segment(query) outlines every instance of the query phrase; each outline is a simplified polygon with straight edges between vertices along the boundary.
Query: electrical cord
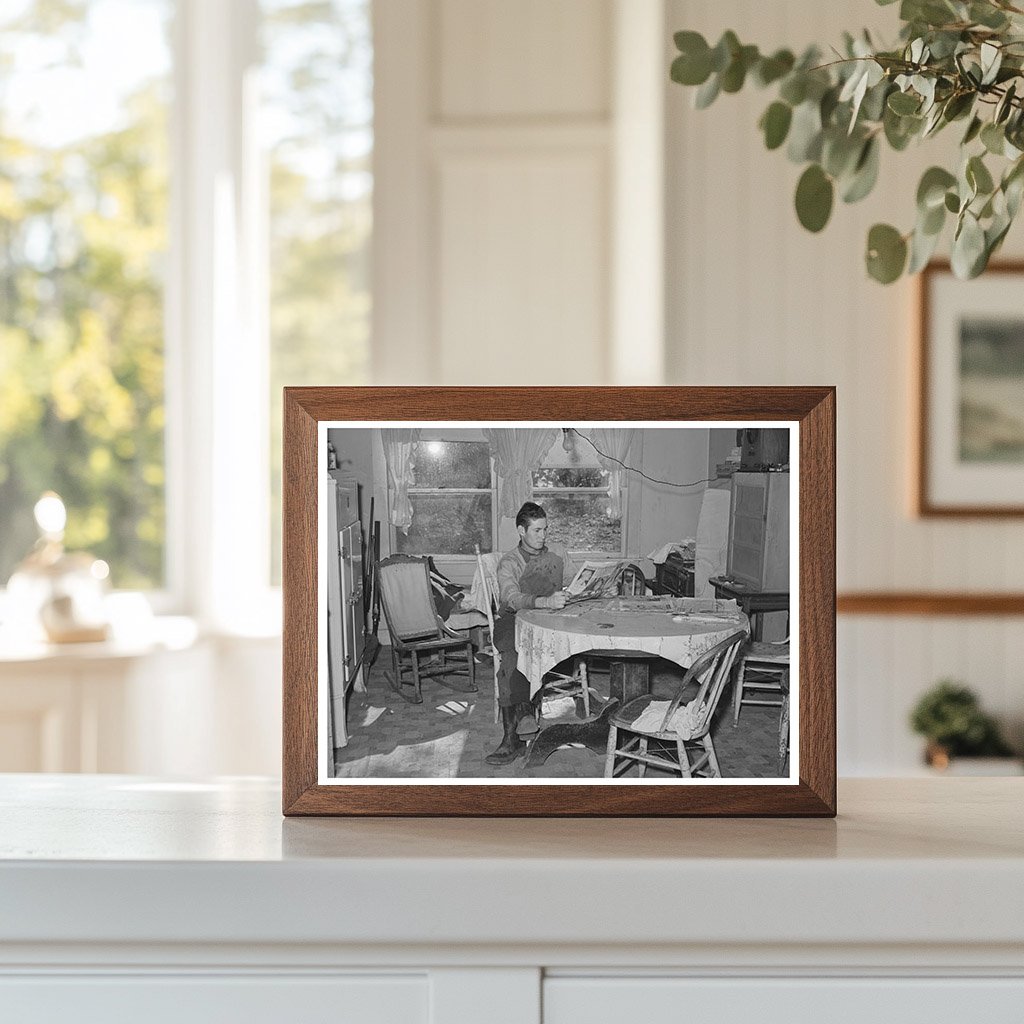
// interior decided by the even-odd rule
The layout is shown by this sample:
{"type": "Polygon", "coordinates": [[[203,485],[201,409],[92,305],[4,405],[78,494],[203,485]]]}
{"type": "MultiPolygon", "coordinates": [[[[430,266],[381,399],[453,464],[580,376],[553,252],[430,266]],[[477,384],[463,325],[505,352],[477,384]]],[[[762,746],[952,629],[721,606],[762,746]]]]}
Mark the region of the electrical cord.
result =
{"type": "Polygon", "coordinates": [[[570,428],[579,436],[588,442],[601,457],[616,463],[628,472],[634,473],[651,483],[680,488],[687,488],[716,481],[718,477],[705,478],[685,483],[655,478],[634,467],[628,465],[624,462],[602,451],[590,437],[575,428],[570,428]]]}

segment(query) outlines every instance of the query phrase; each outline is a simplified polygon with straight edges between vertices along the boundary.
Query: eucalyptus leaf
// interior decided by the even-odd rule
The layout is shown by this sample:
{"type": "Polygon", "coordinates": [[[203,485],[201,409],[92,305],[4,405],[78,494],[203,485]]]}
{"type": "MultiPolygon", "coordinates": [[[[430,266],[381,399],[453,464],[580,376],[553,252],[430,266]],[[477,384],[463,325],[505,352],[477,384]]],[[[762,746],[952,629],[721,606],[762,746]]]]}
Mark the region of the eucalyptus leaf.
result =
{"type": "Polygon", "coordinates": [[[916,198],[918,209],[924,212],[944,204],[946,191],[955,184],[957,180],[955,176],[943,168],[936,166],[932,166],[925,171],[919,183],[916,198]]]}
{"type": "Polygon", "coordinates": [[[874,187],[877,181],[880,166],[879,151],[879,145],[877,137],[870,137],[864,145],[859,159],[853,174],[843,189],[841,197],[845,203],[855,203],[866,197],[874,187]]]}
{"type": "Polygon", "coordinates": [[[1016,83],[1011,83],[1006,89],[998,103],[995,111],[993,119],[995,123],[1000,124],[1006,121],[1013,109],[1012,105],[1016,94],[1016,83]]]}
{"type": "Polygon", "coordinates": [[[1008,20],[1005,14],[986,2],[975,2],[970,4],[968,15],[971,21],[990,29],[999,30],[1006,26],[1008,20]]]}
{"type": "Polygon", "coordinates": [[[970,122],[961,142],[961,146],[967,146],[978,136],[984,123],[975,115],[970,122]]]}
{"type": "Polygon", "coordinates": [[[727,30],[722,35],[711,53],[711,70],[719,74],[726,70],[732,63],[735,55],[740,51],[741,45],[737,36],[732,30],[727,30]]]}
{"type": "Polygon", "coordinates": [[[951,254],[951,264],[954,274],[961,279],[969,279],[977,275],[975,267],[984,260],[986,249],[985,234],[979,222],[969,211],[964,211],[961,221],[954,239],[951,254]]]}
{"type": "Polygon", "coordinates": [[[773,150],[779,148],[784,142],[789,131],[793,112],[791,107],[780,101],[775,101],[764,111],[760,124],[764,133],[766,149],[773,150]]]}
{"type": "Polygon", "coordinates": [[[821,155],[822,143],[822,127],[818,103],[806,101],[794,110],[788,138],[787,155],[792,162],[799,163],[818,159],[821,155]]]}
{"type": "Polygon", "coordinates": [[[994,183],[991,175],[980,156],[973,156],[968,161],[966,172],[967,179],[977,193],[986,195],[992,192],[994,188],[994,183]]]}
{"type": "Polygon", "coordinates": [[[807,99],[807,77],[805,72],[795,71],[786,77],[782,82],[779,93],[780,98],[792,106],[797,107],[807,99]]]}
{"type": "Polygon", "coordinates": [[[808,231],[817,232],[824,228],[830,217],[833,203],[834,191],[832,181],[817,164],[811,164],[803,173],[798,182],[795,197],[795,206],[799,221],[808,231]]]}
{"type": "Polygon", "coordinates": [[[720,82],[720,76],[716,73],[711,75],[703,85],[698,88],[694,98],[694,104],[697,109],[705,109],[711,105],[719,94],[721,89],[720,82]]]}
{"type": "Polygon", "coordinates": [[[944,200],[944,204],[947,211],[954,214],[959,214],[961,203],[957,192],[947,192],[944,200]]]}
{"type": "Polygon", "coordinates": [[[915,114],[920,109],[920,99],[914,94],[897,91],[895,91],[888,96],[888,107],[894,114],[902,116],[915,114]]]}
{"type": "Polygon", "coordinates": [[[770,56],[762,57],[753,70],[753,78],[760,86],[765,87],[786,76],[792,69],[795,64],[795,58],[792,52],[782,48],[770,56]]]}
{"type": "Polygon", "coordinates": [[[1002,50],[987,40],[980,47],[980,58],[982,73],[981,85],[986,86],[994,84],[1002,62],[1002,50]]]}
{"type": "Polygon", "coordinates": [[[870,277],[883,284],[888,284],[898,279],[903,272],[907,259],[907,245],[905,240],[897,229],[887,224],[876,224],[869,231],[867,241],[866,266],[870,277]]]}
{"type": "Polygon", "coordinates": [[[987,151],[994,155],[1003,155],[1006,142],[1004,129],[1000,125],[990,122],[981,127],[980,138],[987,151]]]}
{"type": "Polygon", "coordinates": [[[910,251],[907,272],[911,274],[919,273],[931,260],[939,241],[942,232],[927,233],[919,227],[914,232],[911,239],[910,251]]]}

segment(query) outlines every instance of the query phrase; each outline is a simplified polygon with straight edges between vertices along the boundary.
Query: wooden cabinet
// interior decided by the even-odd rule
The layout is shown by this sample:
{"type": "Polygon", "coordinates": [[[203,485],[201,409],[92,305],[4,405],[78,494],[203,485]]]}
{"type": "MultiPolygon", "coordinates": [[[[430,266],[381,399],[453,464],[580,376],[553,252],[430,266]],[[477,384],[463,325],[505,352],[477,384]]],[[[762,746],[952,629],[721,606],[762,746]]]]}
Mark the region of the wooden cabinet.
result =
{"type": "Polygon", "coordinates": [[[757,590],[774,591],[788,591],[790,551],[789,534],[789,503],[790,473],[758,473],[738,472],[733,475],[730,509],[727,572],[729,578],[757,590]]]}

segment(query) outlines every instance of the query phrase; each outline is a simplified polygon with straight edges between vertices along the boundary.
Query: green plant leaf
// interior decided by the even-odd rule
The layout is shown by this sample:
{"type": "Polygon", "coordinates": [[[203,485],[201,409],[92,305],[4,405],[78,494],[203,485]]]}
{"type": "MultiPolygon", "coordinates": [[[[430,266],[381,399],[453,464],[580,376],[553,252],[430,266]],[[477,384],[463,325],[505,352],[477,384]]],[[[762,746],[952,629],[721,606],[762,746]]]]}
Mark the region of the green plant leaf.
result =
{"type": "Polygon", "coordinates": [[[798,182],[795,197],[795,205],[798,218],[804,228],[812,232],[817,232],[823,229],[827,223],[831,214],[834,192],[832,181],[817,164],[811,164],[803,173],[798,182]]]}
{"type": "Polygon", "coordinates": [[[1005,141],[1005,134],[1002,126],[990,122],[983,126],[980,133],[980,138],[987,151],[995,155],[1002,155],[1004,151],[1005,141]]]}
{"type": "Polygon", "coordinates": [[[753,69],[753,78],[759,85],[763,87],[783,78],[790,72],[795,64],[795,57],[791,51],[784,49],[780,49],[770,56],[762,57],[753,69]]]}
{"type": "Polygon", "coordinates": [[[712,74],[705,83],[700,86],[694,96],[694,104],[697,109],[705,109],[711,105],[720,93],[720,76],[717,74],[712,74]]]}
{"type": "Polygon", "coordinates": [[[785,140],[788,133],[792,119],[792,108],[780,101],[774,101],[766,110],[762,116],[760,126],[764,133],[766,149],[771,150],[779,148],[785,140]]]}
{"type": "Polygon", "coordinates": [[[943,205],[947,190],[956,184],[957,178],[944,168],[934,166],[927,169],[920,180],[917,192],[916,199],[919,210],[925,213],[934,208],[943,205]]]}
{"type": "Polygon", "coordinates": [[[1012,110],[1012,104],[1016,94],[1016,82],[1011,82],[1006,89],[1003,95],[999,101],[996,108],[993,119],[996,124],[1001,124],[1007,120],[1012,110]]]}
{"type": "Polygon", "coordinates": [[[1008,20],[1005,14],[989,3],[981,2],[975,2],[970,4],[968,16],[972,22],[997,31],[1005,28],[1008,24],[1008,20]]]}
{"type": "Polygon", "coordinates": [[[968,211],[963,212],[957,232],[954,237],[951,255],[951,266],[955,275],[962,280],[973,278],[983,269],[986,257],[986,245],[985,234],[978,220],[968,211]]]}
{"type": "Polygon", "coordinates": [[[863,146],[853,174],[842,191],[842,198],[845,203],[854,203],[859,201],[869,194],[876,184],[880,167],[879,152],[880,148],[877,137],[870,137],[863,146]]]}
{"type": "Polygon", "coordinates": [[[923,230],[919,225],[912,234],[907,272],[911,274],[916,274],[925,267],[932,258],[941,236],[941,231],[929,233],[923,230]]]}
{"type": "Polygon", "coordinates": [[[795,108],[803,103],[807,96],[807,75],[801,71],[795,71],[785,78],[780,87],[779,94],[780,98],[795,108]]]}
{"type": "Polygon", "coordinates": [[[947,211],[954,214],[958,214],[961,205],[958,193],[954,192],[947,192],[944,200],[944,204],[947,211]]]}
{"type": "Polygon", "coordinates": [[[990,195],[994,188],[994,183],[991,175],[980,156],[973,156],[968,161],[966,171],[966,177],[976,194],[990,195]]]}
{"type": "Polygon", "coordinates": [[[920,99],[915,94],[895,91],[888,98],[888,107],[894,114],[902,116],[916,114],[920,107],[920,99]]]}
{"type": "Polygon", "coordinates": [[[720,74],[726,70],[742,47],[736,34],[731,30],[726,30],[712,51],[711,58],[712,71],[720,74]]]}
{"type": "Polygon", "coordinates": [[[975,115],[970,122],[961,142],[961,146],[966,146],[978,136],[984,123],[975,115]]]}
{"type": "Polygon", "coordinates": [[[875,280],[883,284],[893,283],[902,274],[907,258],[907,244],[900,232],[892,226],[884,224],[876,224],[869,230],[867,242],[866,265],[869,275],[875,280]]]}
{"type": "Polygon", "coordinates": [[[818,102],[807,100],[794,110],[788,138],[787,155],[792,162],[797,163],[816,160],[820,157],[822,148],[822,126],[818,102]]]}
{"type": "Polygon", "coordinates": [[[721,74],[721,87],[723,92],[732,93],[740,91],[744,84],[747,73],[759,58],[759,53],[756,47],[750,46],[743,46],[734,56],[732,62],[721,74]]]}
{"type": "Polygon", "coordinates": [[[705,82],[711,73],[711,51],[705,39],[701,34],[691,31],[675,32],[674,40],[680,55],[673,60],[670,72],[671,79],[677,83],[689,86],[699,85],[705,82]]]}

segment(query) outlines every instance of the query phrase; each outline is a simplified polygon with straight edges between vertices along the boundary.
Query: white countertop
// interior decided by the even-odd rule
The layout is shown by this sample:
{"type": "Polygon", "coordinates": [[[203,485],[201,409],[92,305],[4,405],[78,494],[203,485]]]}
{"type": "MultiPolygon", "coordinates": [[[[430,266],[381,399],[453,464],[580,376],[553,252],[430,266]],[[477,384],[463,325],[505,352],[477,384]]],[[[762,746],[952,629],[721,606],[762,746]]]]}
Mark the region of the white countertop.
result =
{"type": "Polygon", "coordinates": [[[343,945],[447,945],[464,949],[486,945],[615,944],[650,949],[651,944],[860,943],[964,945],[1024,949],[1024,780],[966,778],[841,781],[838,820],[548,819],[283,819],[276,782],[236,779],[189,782],[110,776],[10,776],[0,778],[0,942],[315,942],[343,945]]]}

